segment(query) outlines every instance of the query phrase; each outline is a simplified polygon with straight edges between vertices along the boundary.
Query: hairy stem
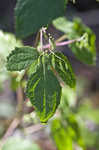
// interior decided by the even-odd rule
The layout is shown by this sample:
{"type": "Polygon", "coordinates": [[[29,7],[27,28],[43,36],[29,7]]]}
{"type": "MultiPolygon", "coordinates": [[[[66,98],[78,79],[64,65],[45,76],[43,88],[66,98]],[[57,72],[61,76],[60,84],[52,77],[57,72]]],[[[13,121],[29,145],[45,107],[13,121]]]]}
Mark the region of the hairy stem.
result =
{"type": "Polygon", "coordinates": [[[55,42],[57,43],[62,41],[66,39],[67,39],[67,35],[65,34],[63,35],[56,40],[55,42]]]}
{"type": "Polygon", "coordinates": [[[40,33],[40,51],[42,51],[43,47],[43,30],[41,28],[40,33]]]}
{"type": "MultiPolygon", "coordinates": [[[[59,46],[57,47],[62,46],[69,45],[69,44],[80,41],[81,39],[82,41],[82,38],[78,38],[78,39],[71,40],[62,42],[57,43],[56,41],[56,46],[59,46]]],[[[50,48],[50,44],[46,44],[48,45],[45,45],[44,44],[43,49],[47,49],[50,48]]]]}
{"type": "Polygon", "coordinates": [[[36,36],[35,43],[34,42],[34,47],[37,47],[39,39],[40,39],[40,32],[38,32],[36,36]]]}

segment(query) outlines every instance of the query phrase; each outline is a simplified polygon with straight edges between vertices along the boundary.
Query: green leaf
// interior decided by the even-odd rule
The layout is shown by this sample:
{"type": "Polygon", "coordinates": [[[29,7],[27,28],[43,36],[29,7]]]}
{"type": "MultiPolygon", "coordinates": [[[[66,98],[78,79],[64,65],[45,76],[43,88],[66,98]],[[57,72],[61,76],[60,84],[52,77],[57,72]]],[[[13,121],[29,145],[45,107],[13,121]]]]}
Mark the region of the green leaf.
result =
{"type": "Polygon", "coordinates": [[[68,127],[63,125],[59,119],[56,119],[52,121],[51,126],[51,133],[54,141],[56,145],[58,150],[73,150],[72,138],[70,134],[69,133],[68,127]]]}
{"type": "Polygon", "coordinates": [[[57,79],[51,70],[49,70],[49,68],[46,62],[48,61],[44,60],[46,58],[43,58],[44,56],[42,58],[42,63],[40,63],[40,67],[39,68],[36,72],[31,75],[27,84],[27,90],[26,88],[27,97],[28,97],[35,108],[40,118],[40,121],[44,123],[46,123],[50,117],[52,117],[56,110],[60,102],[61,94],[61,88],[59,83],[57,79]]]}
{"type": "Polygon", "coordinates": [[[84,38],[79,42],[76,42],[69,45],[69,47],[70,47],[72,51],[79,60],[86,64],[95,64],[96,56],[96,51],[95,42],[96,38],[95,35],[91,29],[82,23],[80,19],[74,19],[73,22],[69,21],[63,17],[61,17],[53,21],[54,26],[61,31],[65,33],[66,33],[67,36],[69,40],[76,39],[82,37],[84,34],[84,38]]]}
{"type": "Polygon", "coordinates": [[[84,149],[82,150],[85,150],[85,147],[84,142],[82,138],[79,126],[78,122],[77,122],[74,114],[69,114],[66,118],[68,125],[71,129],[72,133],[74,134],[73,137],[73,138],[78,144],[80,146],[84,149]]]}
{"type": "Polygon", "coordinates": [[[16,21],[16,32],[17,36],[23,38],[30,35],[31,34],[37,32],[42,26],[46,26],[47,24],[51,23],[52,20],[60,16],[63,16],[64,14],[64,10],[65,0],[46,0],[41,1],[43,0],[18,0],[15,11],[16,21]]]}
{"type": "MultiPolygon", "coordinates": [[[[73,92],[75,92],[70,89],[72,88],[64,87],[66,88],[62,88],[62,96],[61,103],[59,109],[60,107],[61,117],[61,122],[64,122],[62,121],[66,122],[67,128],[69,128],[69,134],[71,135],[73,142],[77,142],[75,143],[77,144],[84,150],[85,150],[85,144],[82,137],[80,130],[79,122],[76,120],[79,119],[75,116],[78,115],[74,113],[71,108],[73,108],[74,104],[73,103],[72,105],[70,101],[72,100],[72,104],[73,102],[74,103],[73,101],[77,99],[76,98],[73,92]]],[[[84,114],[85,116],[85,113],[84,114]]]]}
{"type": "Polygon", "coordinates": [[[64,17],[60,17],[58,18],[53,21],[53,26],[54,24],[55,28],[67,34],[71,33],[72,31],[73,26],[73,22],[69,21],[64,17]]]}
{"type": "Polygon", "coordinates": [[[35,48],[26,46],[24,47],[19,47],[21,48],[16,47],[15,50],[13,50],[7,58],[7,65],[6,65],[8,70],[11,71],[19,71],[25,69],[30,65],[36,60],[38,59],[39,55],[39,54],[35,48]]]}
{"type": "Polygon", "coordinates": [[[2,150],[40,150],[39,146],[36,144],[32,142],[31,142],[28,140],[18,137],[13,137],[15,138],[8,138],[4,145],[3,144],[2,150]]]}
{"type": "Polygon", "coordinates": [[[65,83],[67,85],[71,87],[72,88],[74,88],[76,84],[75,76],[73,72],[72,67],[69,62],[66,56],[62,55],[64,54],[57,52],[53,55],[52,53],[51,57],[51,61],[52,65],[56,71],[57,71],[59,75],[65,83]]]}
{"type": "Polygon", "coordinates": [[[23,45],[21,41],[16,39],[14,34],[8,33],[6,33],[1,30],[0,31],[0,72],[3,71],[4,73],[5,66],[6,58],[13,48],[14,49],[16,47],[24,46],[23,45]]]}
{"type": "Polygon", "coordinates": [[[29,76],[35,72],[36,72],[36,71],[38,67],[37,63],[38,65],[38,60],[36,60],[29,66],[27,74],[29,75],[29,76]]]}

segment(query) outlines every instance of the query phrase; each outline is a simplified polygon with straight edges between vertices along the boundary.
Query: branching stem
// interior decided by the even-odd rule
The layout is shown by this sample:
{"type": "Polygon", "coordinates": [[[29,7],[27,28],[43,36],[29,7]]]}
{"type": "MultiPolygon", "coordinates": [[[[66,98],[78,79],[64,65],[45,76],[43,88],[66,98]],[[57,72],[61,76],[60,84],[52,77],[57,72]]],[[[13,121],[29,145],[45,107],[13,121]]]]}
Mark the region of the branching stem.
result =
{"type": "MultiPolygon", "coordinates": [[[[71,44],[75,42],[78,42],[82,40],[82,37],[80,37],[80,38],[72,40],[61,42],[57,43],[56,41],[56,46],[59,46],[57,47],[62,46],[63,46],[71,44]]],[[[50,48],[50,44],[46,44],[48,45],[44,45],[43,48],[43,49],[47,49],[50,48]]]]}

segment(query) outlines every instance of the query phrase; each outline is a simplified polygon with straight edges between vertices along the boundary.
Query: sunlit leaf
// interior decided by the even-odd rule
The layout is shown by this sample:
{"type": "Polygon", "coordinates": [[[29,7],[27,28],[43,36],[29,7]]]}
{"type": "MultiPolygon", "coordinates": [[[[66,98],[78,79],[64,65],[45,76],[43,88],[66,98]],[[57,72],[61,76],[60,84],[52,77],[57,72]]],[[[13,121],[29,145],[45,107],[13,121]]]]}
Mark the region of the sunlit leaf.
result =
{"type": "Polygon", "coordinates": [[[74,88],[76,83],[75,76],[73,72],[72,68],[66,56],[65,57],[62,53],[56,52],[56,53],[51,55],[52,63],[52,65],[56,71],[57,71],[59,75],[65,83],[67,85],[71,87],[72,88],[74,88]]]}
{"type": "Polygon", "coordinates": [[[15,35],[11,33],[7,33],[2,31],[1,29],[0,31],[0,55],[1,55],[5,58],[11,51],[13,49],[16,47],[21,47],[23,45],[21,41],[16,39],[15,35]]]}
{"type": "Polygon", "coordinates": [[[77,58],[84,63],[89,64],[95,64],[96,58],[96,54],[95,39],[96,39],[95,35],[91,29],[82,23],[80,19],[74,19],[73,22],[69,21],[63,17],[61,17],[59,18],[54,21],[53,22],[54,26],[61,31],[65,33],[66,33],[68,39],[72,40],[73,39],[77,39],[83,36],[84,34],[84,38],[78,42],[73,43],[69,45],[70,48],[77,58]]]}
{"type": "Polygon", "coordinates": [[[16,47],[19,47],[23,45],[21,41],[16,39],[14,35],[15,34],[3,32],[4,31],[0,30],[0,71],[3,71],[1,70],[5,71],[3,70],[5,66],[6,58],[12,50],[13,49],[16,47]]]}
{"type": "Polygon", "coordinates": [[[72,139],[70,135],[69,136],[68,128],[64,127],[64,126],[59,119],[56,119],[52,121],[51,126],[51,133],[54,141],[56,145],[58,150],[73,150],[72,139]]]}

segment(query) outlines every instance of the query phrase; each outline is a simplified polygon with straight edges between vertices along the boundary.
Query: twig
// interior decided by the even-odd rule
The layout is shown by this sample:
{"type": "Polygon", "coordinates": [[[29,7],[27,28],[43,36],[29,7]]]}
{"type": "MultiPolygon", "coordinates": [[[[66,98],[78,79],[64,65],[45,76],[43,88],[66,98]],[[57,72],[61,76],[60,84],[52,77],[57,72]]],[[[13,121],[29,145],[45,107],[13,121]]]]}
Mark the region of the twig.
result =
{"type": "Polygon", "coordinates": [[[40,33],[40,51],[42,51],[43,47],[43,30],[41,28],[40,33]]]}
{"type": "Polygon", "coordinates": [[[23,113],[24,103],[23,92],[21,87],[19,87],[17,91],[17,99],[18,103],[17,108],[16,117],[20,119],[21,117],[22,119],[23,113]]]}
{"type": "Polygon", "coordinates": [[[36,36],[35,43],[34,42],[34,47],[37,47],[38,42],[40,38],[40,32],[38,32],[36,36]]]}
{"type": "Polygon", "coordinates": [[[12,135],[15,129],[17,128],[21,121],[23,114],[23,108],[24,104],[23,97],[23,92],[21,87],[19,87],[17,93],[17,98],[18,102],[16,116],[10,125],[3,137],[0,144],[0,149],[5,142],[8,137],[12,135]]]}
{"type": "Polygon", "coordinates": [[[67,37],[67,35],[65,33],[64,35],[58,38],[55,42],[56,43],[60,42],[66,39],[67,37]]]}
{"type": "Polygon", "coordinates": [[[21,121],[17,118],[15,118],[10,125],[2,139],[0,145],[1,148],[2,146],[5,142],[8,137],[12,135],[14,130],[16,129],[20,122],[21,121]]]}
{"type": "MultiPolygon", "coordinates": [[[[65,46],[71,44],[75,42],[80,42],[84,37],[83,36],[77,39],[67,41],[56,43],[56,46],[59,46],[57,47],[61,46],[65,46]]],[[[44,45],[43,48],[43,49],[47,49],[50,48],[50,44],[46,44],[48,45],[44,45]]]]}
{"type": "Polygon", "coordinates": [[[24,129],[24,132],[27,134],[32,134],[44,128],[45,126],[40,124],[36,124],[36,125],[31,126],[24,129]]]}

